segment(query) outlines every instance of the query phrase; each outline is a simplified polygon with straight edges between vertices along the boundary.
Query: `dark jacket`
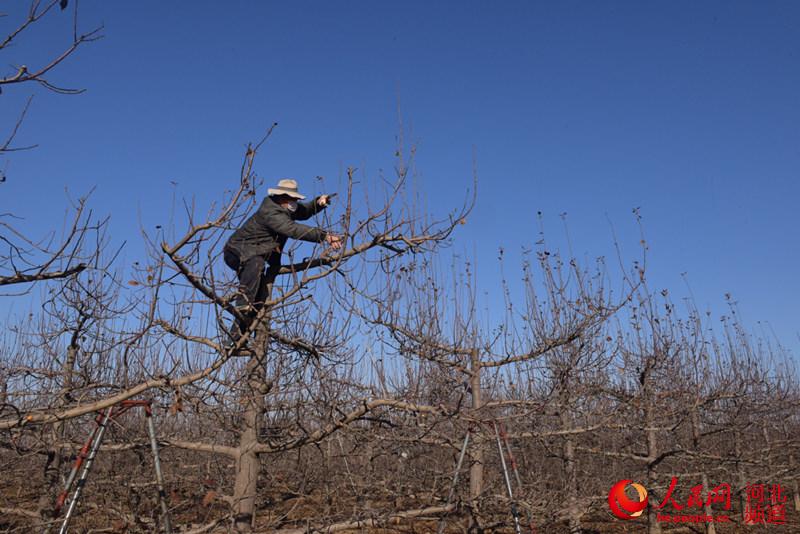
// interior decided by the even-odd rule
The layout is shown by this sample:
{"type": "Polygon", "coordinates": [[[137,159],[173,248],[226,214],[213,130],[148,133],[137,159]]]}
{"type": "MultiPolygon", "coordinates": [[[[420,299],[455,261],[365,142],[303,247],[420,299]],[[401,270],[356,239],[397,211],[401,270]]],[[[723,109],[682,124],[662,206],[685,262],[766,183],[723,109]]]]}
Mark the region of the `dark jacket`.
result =
{"type": "Polygon", "coordinates": [[[295,222],[299,220],[305,220],[325,208],[318,206],[316,198],[309,202],[299,203],[296,211],[292,212],[275,202],[268,196],[262,202],[257,212],[248,219],[242,226],[233,233],[226,244],[226,248],[234,249],[242,263],[254,256],[261,256],[266,259],[274,252],[280,253],[284,248],[287,238],[292,238],[312,242],[323,242],[328,234],[323,230],[295,222]]]}

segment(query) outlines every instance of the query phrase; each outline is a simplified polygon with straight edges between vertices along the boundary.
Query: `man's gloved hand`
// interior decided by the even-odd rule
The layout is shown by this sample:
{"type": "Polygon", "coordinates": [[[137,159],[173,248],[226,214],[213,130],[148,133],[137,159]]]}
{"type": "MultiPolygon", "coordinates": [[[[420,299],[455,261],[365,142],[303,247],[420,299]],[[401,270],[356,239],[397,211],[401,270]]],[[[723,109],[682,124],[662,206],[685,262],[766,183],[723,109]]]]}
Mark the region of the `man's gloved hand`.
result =
{"type": "Polygon", "coordinates": [[[326,242],[330,245],[332,249],[337,250],[341,249],[343,245],[343,240],[341,236],[334,234],[328,233],[326,237],[326,242]]]}
{"type": "Polygon", "coordinates": [[[321,207],[327,207],[330,203],[331,196],[326,194],[327,195],[322,195],[318,197],[316,201],[318,206],[321,207]]]}

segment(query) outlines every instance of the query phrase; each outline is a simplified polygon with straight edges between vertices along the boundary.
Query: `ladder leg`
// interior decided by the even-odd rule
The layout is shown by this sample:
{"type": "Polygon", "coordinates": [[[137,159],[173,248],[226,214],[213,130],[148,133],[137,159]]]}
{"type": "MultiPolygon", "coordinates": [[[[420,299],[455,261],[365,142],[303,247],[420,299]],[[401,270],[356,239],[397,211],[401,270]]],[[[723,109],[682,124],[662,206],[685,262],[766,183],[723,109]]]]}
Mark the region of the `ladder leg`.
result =
{"type": "MultiPolygon", "coordinates": [[[[465,437],[454,474],[453,479],[446,503],[446,507],[450,505],[455,492],[462,464],[465,456],[469,441],[470,435],[470,431],[468,430],[465,437]]],[[[437,529],[437,534],[442,534],[445,524],[445,519],[447,512],[444,513],[440,519],[437,529]]]]}
{"type": "MultiPolygon", "coordinates": [[[[99,420],[87,440],[79,452],[66,480],[64,488],[58,496],[56,500],[52,514],[53,520],[57,519],[67,500],[78,472],[86,458],[99,430],[99,420]]],[[[49,534],[53,525],[50,522],[43,527],[42,534],[49,534]]],[[[62,452],[59,449],[59,454],[62,452]]]]}
{"type": "Polygon", "coordinates": [[[495,422],[494,426],[495,434],[502,467],[507,491],[509,499],[511,502],[511,509],[515,527],[516,534],[521,534],[520,522],[518,512],[515,501],[513,499],[513,493],[510,478],[505,460],[505,456],[501,442],[497,424],[495,422]]]}
{"type": "Polygon", "coordinates": [[[92,431],[89,438],[79,452],[77,457],[66,480],[65,487],[58,497],[54,509],[54,518],[59,515],[69,495],[78,472],[86,459],[93,443],[99,430],[99,421],[92,431]]]}
{"type": "MultiPolygon", "coordinates": [[[[501,423],[499,426],[500,435],[505,445],[515,478],[520,492],[522,492],[522,482],[517,463],[514,456],[505,430],[501,423]]],[[[534,522],[530,511],[526,509],[526,516],[531,534],[535,534],[536,531],[534,522]]]]}
{"type": "Polygon", "coordinates": [[[69,523],[86,482],[89,473],[100,446],[104,433],[113,410],[113,407],[109,407],[105,413],[99,425],[95,436],[79,478],[77,482],[75,490],[69,504],[64,520],[58,534],[66,534],[69,523]]]}

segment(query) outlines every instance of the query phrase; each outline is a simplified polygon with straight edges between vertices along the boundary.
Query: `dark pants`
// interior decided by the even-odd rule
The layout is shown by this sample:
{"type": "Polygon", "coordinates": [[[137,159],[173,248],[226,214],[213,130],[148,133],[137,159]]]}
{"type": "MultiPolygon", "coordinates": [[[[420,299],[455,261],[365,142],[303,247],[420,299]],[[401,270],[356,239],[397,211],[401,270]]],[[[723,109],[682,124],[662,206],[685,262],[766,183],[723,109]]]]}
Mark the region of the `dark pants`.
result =
{"type": "Polygon", "coordinates": [[[249,305],[256,307],[259,303],[263,304],[266,294],[266,278],[264,274],[265,260],[263,256],[253,256],[242,262],[239,254],[235,249],[225,247],[223,259],[227,266],[236,271],[239,282],[239,290],[240,294],[236,300],[237,307],[243,307],[249,305]]]}
{"type": "Polygon", "coordinates": [[[240,324],[235,320],[231,328],[231,337],[234,342],[239,338],[241,332],[246,330],[258,311],[269,297],[269,287],[274,281],[280,268],[280,253],[275,252],[269,256],[269,261],[265,261],[264,256],[253,256],[242,262],[239,252],[232,248],[225,247],[223,258],[226,265],[236,271],[239,282],[239,295],[234,304],[239,308],[245,308],[244,312],[245,318],[244,323],[240,324]],[[269,266],[265,273],[264,268],[268,262],[269,266]]]}

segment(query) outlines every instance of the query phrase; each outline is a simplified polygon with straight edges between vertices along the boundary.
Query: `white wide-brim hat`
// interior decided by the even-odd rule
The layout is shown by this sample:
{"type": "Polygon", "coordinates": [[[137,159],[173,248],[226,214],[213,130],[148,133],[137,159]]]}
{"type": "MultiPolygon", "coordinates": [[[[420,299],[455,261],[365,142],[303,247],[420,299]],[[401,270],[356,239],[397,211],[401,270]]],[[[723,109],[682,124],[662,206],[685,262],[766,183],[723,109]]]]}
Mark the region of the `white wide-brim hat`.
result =
{"type": "Polygon", "coordinates": [[[275,188],[268,188],[268,193],[270,196],[285,195],[301,200],[307,198],[298,192],[297,182],[292,179],[281,179],[275,188]]]}

